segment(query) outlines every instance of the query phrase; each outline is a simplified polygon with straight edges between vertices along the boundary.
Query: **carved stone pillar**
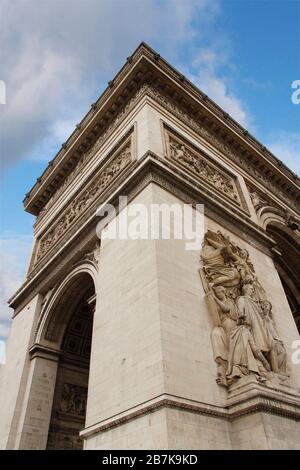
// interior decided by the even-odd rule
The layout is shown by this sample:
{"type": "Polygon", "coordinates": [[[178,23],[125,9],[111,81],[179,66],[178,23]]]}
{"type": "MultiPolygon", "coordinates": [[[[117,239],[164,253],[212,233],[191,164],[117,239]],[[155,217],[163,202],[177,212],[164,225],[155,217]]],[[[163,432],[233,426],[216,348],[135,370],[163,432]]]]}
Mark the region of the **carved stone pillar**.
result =
{"type": "Polygon", "coordinates": [[[18,424],[16,436],[15,449],[21,449],[42,450],[46,448],[55,386],[58,363],[60,352],[55,350],[38,345],[34,345],[30,350],[31,360],[26,390],[22,404],[21,418],[18,424]]]}

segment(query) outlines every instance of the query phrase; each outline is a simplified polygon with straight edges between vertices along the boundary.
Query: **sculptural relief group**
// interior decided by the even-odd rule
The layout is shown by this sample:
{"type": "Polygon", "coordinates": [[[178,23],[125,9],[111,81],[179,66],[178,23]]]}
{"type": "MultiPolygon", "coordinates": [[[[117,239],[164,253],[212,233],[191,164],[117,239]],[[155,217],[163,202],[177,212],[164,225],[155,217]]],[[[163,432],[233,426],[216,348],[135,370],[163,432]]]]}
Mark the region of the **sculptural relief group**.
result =
{"type": "Polygon", "coordinates": [[[250,260],[248,251],[239,247],[226,236],[221,233],[208,230],[205,236],[201,253],[202,266],[200,270],[201,277],[206,295],[207,305],[212,316],[214,325],[211,336],[214,358],[217,364],[217,383],[225,387],[229,386],[244,376],[254,375],[261,382],[275,379],[286,380],[288,376],[287,369],[287,354],[283,343],[280,338],[274,321],[271,302],[267,298],[266,293],[256,276],[254,268],[250,260]]]}
{"type": "Polygon", "coordinates": [[[207,182],[212,184],[216,190],[221,192],[240,205],[239,197],[233,179],[225,174],[210,162],[202,154],[202,156],[198,153],[193,151],[184,144],[182,140],[173,138],[169,132],[169,149],[171,158],[177,161],[185,167],[207,182]]]}

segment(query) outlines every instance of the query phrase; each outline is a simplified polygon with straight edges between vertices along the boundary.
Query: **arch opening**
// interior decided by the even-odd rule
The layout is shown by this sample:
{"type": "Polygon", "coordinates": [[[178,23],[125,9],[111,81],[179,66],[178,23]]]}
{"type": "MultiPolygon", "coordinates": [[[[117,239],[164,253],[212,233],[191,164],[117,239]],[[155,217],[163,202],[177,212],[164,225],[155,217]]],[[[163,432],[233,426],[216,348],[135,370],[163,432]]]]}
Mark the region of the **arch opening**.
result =
{"type": "Polygon", "coordinates": [[[300,334],[300,241],[298,236],[288,227],[278,223],[272,223],[267,226],[266,230],[272,237],[275,240],[281,254],[281,256],[276,256],[275,263],[277,269],[289,304],[297,327],[300,334]]]}
{"type": "Polygon", "coordinates": [[[59,332],[59,343],[56,343],[60,350],[49,429],[46,449],[52,450],[83,449],[83,439],[78,435],[85,426],[87,396],[90,360],[93,319],[95,304],[95,289],[93,279],[89,274],[81,273],[68,286],[62,294],[47,328],[48,333],[59,332]]]}

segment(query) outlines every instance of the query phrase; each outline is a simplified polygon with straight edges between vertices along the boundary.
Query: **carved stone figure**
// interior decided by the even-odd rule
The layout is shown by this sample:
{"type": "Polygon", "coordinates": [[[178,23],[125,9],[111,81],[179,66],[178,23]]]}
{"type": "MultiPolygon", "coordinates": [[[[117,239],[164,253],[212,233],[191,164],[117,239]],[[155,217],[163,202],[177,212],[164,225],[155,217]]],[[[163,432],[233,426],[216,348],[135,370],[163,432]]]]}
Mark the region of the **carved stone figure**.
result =
{"type": "Polygon", "coordinates": [[[279,376],[286,375],[286,353],[283,343],[279,337],[272,313],[272,305],[268,300],[264,289],[258,280],[247,250],[241,248],[231,241],[229,237],[221,233],[208,230],[205,235],[201,255],[202,265],[200,273],[206,295],[207,304],[213,320],[214,325],[211,335],[212,346],[215,360],[217,364],[217,384],[227,386],[244,376],[253,375],[260,381],[273,380],[275,373],[279,376]]]}
{"type": "Polygon", "coordinates": [[[263,199],[257,192],[253,191],[254,192],[250,192],[250,196],[254,207],[256,211],[256,212],[261,208],[269,205],[267,201],[263,200],[263,199]]]}
{"type": "Polygon", "coordinates": [[[286,222],[288,227],[295,231],[299,232],[300,228],[300,220],[292,214],[288,212],[286,215],[286,222]]]}
{"type": "Polygon", "coordinates": [[[272,366],[273,371],[285,374],[287,373],[287,354],[283,343],[279,336],[273,317],[272,312],[272,304],[267,300],[261,303],[262,315],[264,327],[267,332],[271,346],[270,359],[272,366]]]}
{"type": "Polygon", "coordinates": [[[284,201],[288,201],[290,206],[296,208],[294,209],[299,210],[299,203],[295,201],[291,194],[286,190],[281,189],[279,183],[273,180],[268,176],[264,174],[254,160],[251,161],[238,151],[231,146],[228,142],[221,140],[215,136],[211,129],[202,122],[200,123],[187,112],[185,112],[174,102],[167,98],[156,89],[155,89],[150,86],[148,92],[149,95],[169,110],[172,114],[185,122],[189,126],[199,135],[203,137],[218,149],[241,167],[248,173],[272,192],[280,197],[284,201]]]}
{"type": "Polygon", "coordinates": [[[97,264],[98,266],[100,255],[100,240],[97,240],[96,244],[95,245],[92,250],[88,252],[83,255],[82,260],[88,260],[93,262],[97,264]]]}
{"type": "Polygon", "coordinates": [[[176,138],[176,139],[169,133],[169,150],[170,156],[198,175],[202,178],[212,183],[214,188],[225,194],[239,204],[240,202],[235,185],[230,177],[223,172],[218,170],[215,166],[211,164],[207,158],[201,153],[191,149],[176,138]]]}
{"type": "Polygon", "coordinates": [[[217,305],[220,322],[220,326],[215,326],[212,331],[211,337],[213,349],[214,357],[217,364],[217,383],[226,387],[227,383],[226,375],[228,366],[229,338],[230,332],[236,325],[237,317],[236,306],[233,300],[227,298],[225,288],[222,286],[218,286],[214,288],[214,299],[217,305]]]}
{"type": "Polygon", "coordinates": [[[260,314],[258,306],[252,298],[253,292],[253,287],[251,283],[242,285],[242,295],[237,298],[238,326],[230,333],[229,348],[229,352],[227,378],[229,384],[238,378],[252,373],[256,374],[259,379],[265,379],[265,371],[271,371],[270,366],[263,353],[269,353],[271,349],[269,338],[263,324],[260,314]]]}
{"type": "Polygon", "coordinates": [[[226,239],[221,237],[219,233],[218,234],[208,231],[205,236],[205,241],[201,255],[204,265],[204,271],[211,287],[221,285],[225,287],[230,287],[237,286],[240,282],[240,275],[236,267],[225,262],[230,255],[228,248],[228,244],[226,239]]]}
{"type": "Polygon", "coordinates": [[[76,385],[65,383],[63,387],[60,405],[60,410],[65,413],[69,413],[79,415],[84,415],[86,406],[86,401],[87,389],[83,387],[76,385]]]}

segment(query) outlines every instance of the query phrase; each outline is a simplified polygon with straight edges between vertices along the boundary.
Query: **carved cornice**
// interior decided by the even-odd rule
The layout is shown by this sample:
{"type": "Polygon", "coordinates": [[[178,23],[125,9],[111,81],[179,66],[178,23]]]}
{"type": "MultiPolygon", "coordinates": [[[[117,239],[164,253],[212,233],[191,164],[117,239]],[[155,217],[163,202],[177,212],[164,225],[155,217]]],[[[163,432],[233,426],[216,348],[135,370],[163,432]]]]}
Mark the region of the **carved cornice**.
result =
{"type": "Polygon", "coordinates": [[[197,133],[228,158],[236,164],[252,177],[253,177],[264,186],[279,197],[286,204],[288,198],[289,203],[296,211],[300,212],[300,188],[289,188],[292,192],[282,190],[279,181],[271,171],[266,169],[264,170],[271,176],[266,176],[262,170],[263,164],[256,158],[239,145],[234,144],[234,141],[226,138],[224,133],[221,132],[220,128],[216,129],[211,121],[206,117],[202,119],[198,117],[194,119],[194,115],[198,116],[200,113],[191,112],[189,108],[185,109],[182,102],[178,104],[172,97],[168,97],[155,87],[149,87],[148,95],[152,97],[156,102],[165,108],[197,133]]]}
{"type": "Polygon", "coordinates": [[[62,351],[36,343],[29,349],[30,360],[31,359],[32,360],[36,358],[41,358],[55,362],[58,362],[62,353],[62,351]]]}
{"type": "Polygon", "coordinates": [[[168,126],[164,126],[167,151],[167,157],[183,166],[184,169],[192,173],[201,179],[204,184],[208,183],[208,186],[212,187],[224,197],[229,199],[231,203],[235,204],[242,208],[249,214],[247,205],[243,196],[237,177],[227,170],[223,166],[196,147],[168,126]]]}
{"type": "Polygon", "coordinates": [[[142,87],[145,82],[151,83],[163,95],[165,105],[172,100],[171,112],[179,112],[179,119],[184,119],[201,135],[206,138],[221,151],[272,191],[277,193],[279,197],[290,202],[299,208],[300,192],[299,178],[217,105],[165,61],[154,51],[146,45],[142,43],[127,62],[84,118],[37,182],[25,199],[25,209],[37,215],[70,174],[77,163],[86,154],[93,153],[92,147],[99,138],[105,133],[109,126],[135,93],[142,87]]]}
{"type": "MultiPolygon", "coordinates": [[[[99,151],[103,145],[115,131],[120,124],[124,120],[137,104],[147,93],[149,87],[145,82],[133,95],[120,110],[118,114],[112,118],[110,125],[107,121],[107,127],[93,142],[91,141],[87,151],[82,150],[80,157],[76,162],[68,174],[64,178],[52,195],[45,204],[43,208],[39,213],[36,220],[36,223],[40,222],[43,218],[43,217],[61,195],[82,171],[89,161],[91,161],[99,151]]],[[[99,166],[103,166],[103,161],[99,161],[99,166]]]]}
{"type": "Polygon", "coordinates": [[[226,420],[228,419],[228,413],[226,409],[220,410],[220,407],[203,404],[196,404],[191,401],[188,403],[165,393],[164,395],[148,402],[141,404],[139,408],[135,410],[133,409],[125,411],[122,415],[120,414],[109,420],[105,420],[86,428],[80,432],[80,436],[86,438],[100,432],[104,432],[127,423],[133,420],[157,411],[168,408],[175,409],[179,409],[185,411],[191,411],[200,414],[226,420]]]}
{"type": "Polygon", "coordinates": [[[94,206],[84,213],[79,224],[73,225],[57,243],[54,248],[47,253],[32,270],[27,277],[25,282],[10,300],[10,305],[19,311],[27,300],[38,292],[47,290],[59,280],[59,273],[62,273],[81,259],[83,255],[93,247],[97,239],[96,232],[96,225],[99,220],[96,216],[96,208],[101,201],[114,204],[117,208],[119,195],[126,195],[129,202],[137,196],[149,183],[154,182],[173,194],[186,203],[195,205],[200,202],[205,204],[205,214],[222,225],[226,225],[227,229],[254,243],[259,249],[267,253],[274,243],[264,230],[252,221],[243,210],[220,195],[212,188],[208,188],[194,177],[188,174],[176,164],[169,160],[161,158],[157,155],[148,152],[143,158],[133,161],[112,183],[102,195],[100,201],[96,201],[94,206]]]}
{"type": "Polygon", "coordinates": [[[131,136],[127,138],[122,145],[118,144],[118,151],[114,150],[108,157],[102,167],[100,172],[96,175],[88,186],[81,190],[78,195],[74,197],[63,213],[47,232],[41,236],[38,242],[35,256],[34,265],[38,263],[61,239],[70,228],[79,222],[80,217],[85,213],[109,186],[114,179],[132,162],[134,157],[133,152],[131,136]]]}
{"type": "MultiPolygon", "coordinates": [[[[96,152],[130,111],[136,102],[131,99],[135,96],[136,100],[142,97],[144,92],[143,85],[145,78],[144,74],[138,69],[134,71],[134,77],[128,85],[122,89],[121,94],[114,95],[114,102],[104,106],[99,117],[96,111],[100,105],[93,108],[92,112],[85,117],[65,144],[63,144],[62,149],[48,165],[42,176],[38,178],[36,183],[30,191],[26,195],[24,202],[25,209],[29,212],[35,215],[39,215],[46,207],[49,201],[55,201],[63,191],[68,184],[73,180],[80,171],[84,164],[88,162],[96,152]],[[85,121],[92,121],[89,128],[85,121]]],[[[102,102],[105,94],[98,100],[102,102]]]]}
{"type": "Polygon", "coordinates": [[[239,401],[223,406],[215,406],[207,403],[203,403],[168,394],[164,394],[141,404],[137,407],[129,409],[117,415],[112,418],[101,421],[84,429],[80,434],[82,437],[87,438],[98,433],[107,431],[115,427],[123,425],[133,420],[157,411],[164,409],[173,409],[190,412],[208,417],[221,419],[225,421],[232,422],[236,419],[246,415],[261,412],[281,416],[298,421],[300,420],[300,403],[298,394],[292,398],[283,394],[269,394],[268,388],[264,386],[264,389],[251,396],[245,397],[239,401]]]}

